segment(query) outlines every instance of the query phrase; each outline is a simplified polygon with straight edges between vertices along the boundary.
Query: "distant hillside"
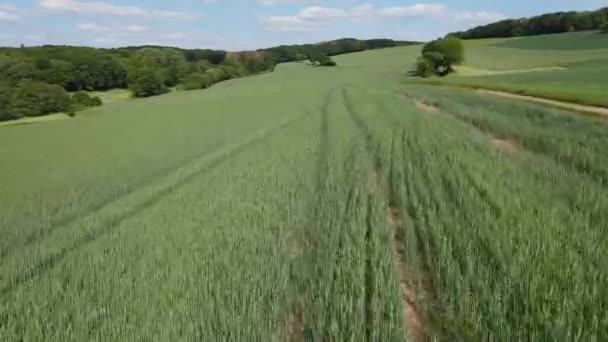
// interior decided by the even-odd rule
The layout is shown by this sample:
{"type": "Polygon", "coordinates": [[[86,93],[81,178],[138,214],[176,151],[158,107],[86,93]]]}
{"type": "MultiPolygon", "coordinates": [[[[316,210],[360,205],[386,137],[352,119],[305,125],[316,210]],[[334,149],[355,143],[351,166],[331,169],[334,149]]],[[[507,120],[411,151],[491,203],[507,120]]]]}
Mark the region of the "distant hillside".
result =
{"type": "Polygon", "coordinates": [[[314,44],[292,45],[285,45],[259,50],[270,53],[275,63],[280,63],[303,60],[306,60],[311,53],[320,53],[329,56],[333,56],[342,54],[390,47],[419,44],[419,42],[409,41],[397,41],[389,39],[380,39],[360,40],[352,38],[341,39],[314,44]]]}
{"type": "Polygon", "coordinates": [[[480,26],[461,32],[455,32],[450,34],[463,39],[494,38],[524,36],[538,35],[589,30],[606,30],[608,27],[608,6],[595,11],[587,11],[577,12],[575,11],[551,13],[533,17],[516,19],[508,19],[482,26],[480,26]]]}
{"type": "Polygon", "coordinates": [[[46,45],[34,47],[0,48],[0,121],[63,112],[73,115],[84,106],[100,105],[101,98],[90,99],[86,91],[102,91],[119,88],[128,88],[135,97],[145,97],[163,94],[174,88],[181,90],[203,89],[226,80],[273,70],[276,63],[319,58],[352,52],[410,44],[414,42],[403,42],[386,39],[360,40],[348,38],[315,44],[284,46],[254,51],[229,52],[221,50],[201,49],[185,49],[157,46],[133,46],[109,49],[87,47],[46,45]]]}

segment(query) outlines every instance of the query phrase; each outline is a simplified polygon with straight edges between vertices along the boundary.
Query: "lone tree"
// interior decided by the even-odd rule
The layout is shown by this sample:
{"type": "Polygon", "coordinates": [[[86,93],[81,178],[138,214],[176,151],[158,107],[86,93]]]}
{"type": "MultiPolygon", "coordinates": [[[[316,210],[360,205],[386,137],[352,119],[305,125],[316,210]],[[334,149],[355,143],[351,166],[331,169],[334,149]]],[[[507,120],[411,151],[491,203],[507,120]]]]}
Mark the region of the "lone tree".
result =
{"type": "Polygon", "coordinates": [[[457,38],[449,36],[445,38],[432,41],[424,45],[422,52],[422,56],[418,58],[416,65],[416,75],[424,77],[427,77],[432,75],[445,76],[454,71],[453,69],[453,65],[461,64],[464,60],[464,48],[462,42],[457,38]]]}

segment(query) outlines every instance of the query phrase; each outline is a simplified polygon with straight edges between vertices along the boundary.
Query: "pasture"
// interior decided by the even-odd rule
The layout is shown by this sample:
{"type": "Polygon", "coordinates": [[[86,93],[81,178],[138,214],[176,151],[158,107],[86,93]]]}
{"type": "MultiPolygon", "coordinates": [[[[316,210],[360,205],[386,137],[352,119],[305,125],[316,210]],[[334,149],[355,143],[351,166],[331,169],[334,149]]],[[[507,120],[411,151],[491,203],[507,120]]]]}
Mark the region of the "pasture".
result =
{"type": "MultiPolygon", "coordinates": [[[[471,91],[400,82],[421,49],[419,45],[363,52],[336,57],[338,68],[316,68],[300,63],[281,64],[275,72],[219,83],[206,90],[173,93],[143,100],[118,101],[82,113],[72,119],[0,128],[0,341],[158,340],[365,341],[480,340],[608,340],[608,241],[608,171],[606,120],[527,103],[491,98],[471,91]]],[[[503,62],[503,68],[544,67],[537,61],[525,66],[503,62]]],[[[479,51],[505,49],[479,45],[479,51]]],[[[471,67],[493,69],[483,64],[471,67]]]]}

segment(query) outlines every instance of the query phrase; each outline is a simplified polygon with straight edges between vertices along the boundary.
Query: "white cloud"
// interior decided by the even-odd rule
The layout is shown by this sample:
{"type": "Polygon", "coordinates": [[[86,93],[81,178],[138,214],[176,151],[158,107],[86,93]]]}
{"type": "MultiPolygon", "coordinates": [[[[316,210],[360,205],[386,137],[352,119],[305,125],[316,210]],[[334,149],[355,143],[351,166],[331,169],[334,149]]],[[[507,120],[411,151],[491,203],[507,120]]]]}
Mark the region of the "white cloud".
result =
{"type": "Polygon", "coordinates": [[[348,16],[348,12],[342,9],[314,6],[313,7],[303,8],[298,14],[298,18],[305,20],[326,20],[336,18],[344,17],[348,16]]]}
{"type": "Polygon", "coordinates": [[[378,14],[373,5],[369,3],[357,6],[349,10],[349,15],[354,23],[372,23],[377,22],[378,18],[379,18],[378,14]]]}
{"type": "Polygon", "coordinates": [[[111,27],[98,24],[94,23],[82,23],[78,25],[78,29],[82,31],[91,32],[112,32],[113,36],[123,36],[131,34],[146,32],[149,29],[145,26],[133,24],[126,26],[115,26],[111,27]]]}
{"type": "Polygon", "coordinates": [[[93,23],[82,23],[78,25],[78,29],[82,31],[97,32],[107,31],[110,29],[109,28],[104,26],[93,23]]]}
{"type": "Polygon", "coordinates": [[[0,22],[17,22],[21,21],[22,17],[19,13],[21,11],[17,8],[13,6],[9,5],[4,5],[0,4],[0,22]]]}
{"type": "Polygon", "coordinates": [[[164,40],[182,40],[187,39],[191,37],[191,34],[189,33],[177,32],[172,32],[170,33],[165,33],[160,35],[160,38],[164,40]]]}
{"type": "Polygon", "coordinates": [[[113,46],[121,45],[122,41],[112,37],[99,37],[92,40],[95,45],[104,46],[108,46],[115,45],[113,46]]]}
{"type": "Polygon", "coordinates": [[[304,20],[297,16],[266,16],[264,17],[259,17],[258,22],[264,26],[267,30],[279,32],[307,32],[314,31],[320,28],[320,27],[317,23],[304,20]]]}
{"type": "MultiPolygon", "coordinates": [[[[308,7],[301,10],[295,15],[279,16],[267,16],[258,18],[258,22],[264,26],[267,30],[281,32],[303,32],[314,31],[319,29],[333,21],[341,19],[348,19],[356,23],[370,23],[375,22],[382,17],[402,17],[425,16],[437,16],[445,14],[446,10],[445,6],[438,4],[417,4],[409,6],[375,9],[373,5],[367,3],[349,9],[335,8],[316,6],[308,7]]],[[[258,0],[261,1],[278,1],[276,0],[258,0]]]]}
{"type": "Polygon", "coordinates": [[[427,16],[443,14],[446,9],[444,5],[438,4],[414,4],[416,5],[405,6],[389,7],[380,9],[378,13],[382,16],[391,17],[402,17],[423,16],[427,16]]]}
{"type": "Polygon", "coordinates": [[[145,32],[149,29],[145,26],[139,25],[132,24],[134,25],[128,25],[126,28],[127,31],[133,33],[138,33],[145,32]]]}
{"type": "Polygon", "coordinates": [[[136,17],[179,20],[196,20],[197,16],[182,12],[159,10],[150,10],[135,6],[131,6],[115,5],[111,3],[102,1],[94,2],[82,2],[78,0],[39,0],[38,4],[42,8],[51,11],[67,13],[90,15],[104,15],[126,17],[136,17]]]}
{"type": "Polygon", "coordinates": [[[455,21],[464,22],[473,25],[478,25],[485,24],[502,20],[507,17],[499,13],[483,11],[476,12],[457,12],[454,16],[455,21]]]}
{"type": "Polygon", "coordinates": [[[110,33],[102,36],[96,37],[92,42],[95,46],[102,47],[137,46],[145,45],[172,46],[186,48],[221,48],[220,43],[224,42],[224,37],[217,35],[209,34],[202,32],[168,32],[166,33],[158,33],[142,35],[123,35],[110,33]]]}

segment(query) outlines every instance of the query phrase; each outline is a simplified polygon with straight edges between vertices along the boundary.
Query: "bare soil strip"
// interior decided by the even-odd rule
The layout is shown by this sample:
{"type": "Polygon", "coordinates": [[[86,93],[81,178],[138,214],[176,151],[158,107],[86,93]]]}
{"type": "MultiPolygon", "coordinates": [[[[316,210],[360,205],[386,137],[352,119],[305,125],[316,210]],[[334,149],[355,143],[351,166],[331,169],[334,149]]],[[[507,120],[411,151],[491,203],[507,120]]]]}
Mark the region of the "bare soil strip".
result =
{"type": "Polygon", "coordinates": [[[501,97],[505,98],[523,100],[545,104],[567,109],[583,112],[601,115],[604,116],[608,116],[608,108],[604,107],[596,106],[583,105],[574,103],[555,100],[548,99],[544,98],[525,95],[520,95],[502,91],[489,90],[483,89],[478,89],[477,92],[483,94],[492,95],[501,97]]]}
{"type": "Polygon", "coordinates": [[[435,113],[439,112],[439,109],[433,105],[425,103],[425,102],[416,99],[412,99],[416,107],[419,109],[429,113],[435,113]]]}
{"type": "MultiPolygon", "coordinates": [[[[399,279],[401,293],[402,305],[403,326],[406,331],[415,342],[420,342],[425,340],[422,328],[420,316],[415,306],[414,295],[407,276],[406,270],[407,268],[405,246],[399,242],[398,234],[399,228],[402,223],[398,209],[389,204],[387,207],[387,221],[390,227],[392,236],[392,241],[391,246],[396,274],[398,275],[399,279]]],[[[370,176],[370,181],[374,186],[379,187],[379,170],[375,165],[370,176]]],[[[390,196],[386,195],[387,199],[390,196]]]]}
{"type": "Polygon", "coordinates": [[[517,145],[513,142],[509,140],[505,139],[501,139],[494,136],[490,133],[488,133],[488,137],[493,145],[497,147],[499,150],[512,154],[517,153],[519,149],[517,145]]]}
{"type": "Polygon", "coordinates": [[[303,324],[302,313],[302,307],[299,301],[297,301],[292,304],[291,312],[289,320],[289,329],[288,342],[298,342],[302,341],[303,324]]]}
{"type": "Polygon", "coordinates": [[[400,286],[402,298],[403,318],[403,326],[410,329],[407,330],[414,341],[419,342],[424,341],[424,335],[422,329],[420,316],[415,306],[414,295],[407,276],[406,269],[407,269],[405,248],[402,243],[399,243],[398,236],[398,229],[401,224],[401,220],[398,209],[389,206],[387,212],[387,218],[393,235],[392,246],[393,259],[395,260],[395,268],[400,280],[400,286]]]}
{"type": "Polygon", "coordinates": [[[401,93],[397,92],[394,94],[398,96],[398,97],[406,99],[412,101],[417,108],[428,113],[437,113],[440,111],[437,107],[422,100],[411,96],[405,93],[401,93]]]}

